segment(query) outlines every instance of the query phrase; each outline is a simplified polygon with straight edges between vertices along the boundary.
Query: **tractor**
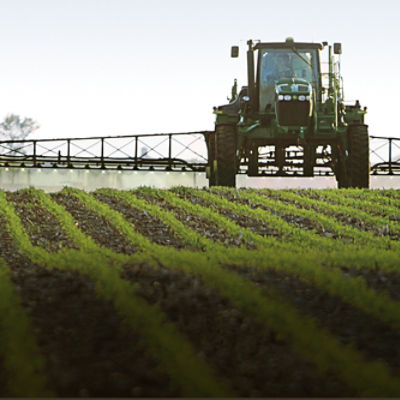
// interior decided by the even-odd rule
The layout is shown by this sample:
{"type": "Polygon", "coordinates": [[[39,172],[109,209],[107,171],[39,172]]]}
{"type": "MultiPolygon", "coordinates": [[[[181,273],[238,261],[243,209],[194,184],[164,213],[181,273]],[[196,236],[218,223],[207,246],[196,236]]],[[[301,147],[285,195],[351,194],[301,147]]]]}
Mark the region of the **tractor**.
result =
{"type": "MultiPolygon", "coordinates": [[[[210,186],[226,186],[235,187],[237,173],[244,173],[250,176],[296,176],[335,175],[339,188],[369,188],[369,142],[368,127],[363,121],[368,108],[362,108],[358,99],[351,104],[345,104],[340,66],[341,43],[327,44],[296,42],[291,37],[284,42],[247,42],[247,84],[238,91],[236,78],[232,90],[232,94],[229,103],[213,108],[216,116],[215,130],[207,136],[208,159],[207,174],[210,186]],[[320,62],[323,54],[328,58],[327,63],[320,62]]],[[[239,57],[239,46],[232,46],[231,57],[239,57]]]]}

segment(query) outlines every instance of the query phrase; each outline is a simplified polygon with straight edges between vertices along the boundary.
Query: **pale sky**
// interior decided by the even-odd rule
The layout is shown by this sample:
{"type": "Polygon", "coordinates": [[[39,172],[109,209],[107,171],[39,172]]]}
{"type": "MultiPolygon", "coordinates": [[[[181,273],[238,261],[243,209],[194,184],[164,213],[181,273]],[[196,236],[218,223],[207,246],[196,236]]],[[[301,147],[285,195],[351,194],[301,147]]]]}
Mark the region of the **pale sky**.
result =
{"type": "Polygon", "coordinates": [[[11,113],[35,119],[41,127],[32,137],[77,137],[158,132],[175,132],[213,129],[214,121],[211,107],[225,103],[235,77],[239,86],[246,85],[246,41],[251,38],[266,41],[284,41],[288,35],[305,42],[343,42],[342,68],[346,100],[359,99],[362,105],[368,107],[367,121],[372,135],[400,137],[398,125],[400,82],[400,21],[400,4],[395,1],[318,1],[200,0],[0,0],[0,119],[11,113]],[[230,59],[230,45],[240,45],[240,59],[230,59]]]}

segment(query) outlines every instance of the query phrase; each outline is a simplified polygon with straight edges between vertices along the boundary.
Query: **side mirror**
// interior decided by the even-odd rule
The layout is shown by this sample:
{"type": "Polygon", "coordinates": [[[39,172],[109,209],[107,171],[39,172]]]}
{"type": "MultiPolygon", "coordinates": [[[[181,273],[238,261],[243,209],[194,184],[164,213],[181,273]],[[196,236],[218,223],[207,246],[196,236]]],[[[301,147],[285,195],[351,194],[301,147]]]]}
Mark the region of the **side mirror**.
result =
{"type": "Polygon", "coordinates": [[[232,46],[231,49],[231,57],[233,58],[237,58],[239,55],[239,47],[237,46],[232,46]]]}
{"type": "Polygon", "coordinates": [[[334,54],[342,54],[342,47],[341,43],[334,43],[334,54]]]}

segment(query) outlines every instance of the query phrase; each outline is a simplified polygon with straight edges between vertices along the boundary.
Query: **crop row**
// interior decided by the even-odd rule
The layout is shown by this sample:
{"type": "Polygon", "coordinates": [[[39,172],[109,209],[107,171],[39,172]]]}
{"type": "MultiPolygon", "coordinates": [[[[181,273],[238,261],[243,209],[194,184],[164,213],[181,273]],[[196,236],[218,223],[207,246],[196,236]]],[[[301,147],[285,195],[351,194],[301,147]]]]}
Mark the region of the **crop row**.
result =
{"type": "MultiPolygon", "coordinates": [[[[314,210],[288,207],[283,210],[284,204],[253,193],[240,193],[240,199],[250,200],[252,205],[267,207],[254,207],[229,200],[228,191],[217,190],[213,193],[188,189],[172,191],[144,190],[148,195],[160,198],[172,206],[199,217],[223,229],[237,239],[238,246],[227,249],[225,244],[212,241],[186,225],[171,212],[127,192],[103,190],[96,194],[117,198],[128,206],[142,210],[163,222],[178,237],[197,251],[178,250],[154,243],[136,231],[134,226],[126,220],[122,214],[85,192],[68,188],[63,192],[74,196],[89,209],[106,219],[131,243],[138,248],[138,252],[130,255],[119,253],[98,244],[78,228],[74,217],[42,191],[30,189],[30,193],[44,208],[54,215],[69,238],[79,250],[65,248],[51,254],[43,248],[33,245],[11,203],[7,201],[4,192],[0,192],[0,206],[7,223],[9,232],[20,251],[35,263],[49,268],[74,269],[94,280],[98,295],[112,302],[116,310],[125,317],[132,329],[140,330],[143,343],[150,354],[157,354],[163,368],[185,396],[225,396],[234,394],[227,383],[197,356],[193,346],[166,317],[157,305],[151,305],[135,293],[139,288],[121,277],[123,265],[145,262],[150,269],[159,266],[198,277],[267,329],[272,327],[304,357],[314,363],[322,371],[332,371],[361,395],[378,396],[391,396],[400,394],[400,386],[388,367],[382,361],[368,362],[360,352],[343,345],[331,334],[272,291],[267,295],[254,283],[226,266],[272,269],[294,275],[304,282],[315,286],[381,320],[396,330],[400,327],[400,305],[386,294],[369,288],[363,278],[344,277],[338,265],[355,265],[358,269],[378,266],[394,273],[398,264],[397,242],[346,227],[321,214],[319,222],[335,232],[352,237],[351,245],[295,227],[267,210],[292,213],[315,221],[314,210]],[[222,213],[226,209],[272,227],[284,240],[271,236],[264,237],[234,222],[222,213]],[[247,244],[255,245],[255,250],[249,250],[247,244]],[[324,251],[305,250],[304,246],[324,251]]],[[[45,388],[43,376],[31,374],[32,387],[45,388]]],[[[34,343],[20,358],[32,352],[41,360],[34,343]]],[[[12,285],[3,272],[1,283],[12,291],[12,285]]],[[[8,308],[18,313],[18,301],[9,296],[12,302],[8,308]]],[[[7,326],[10,322],[3,318],[0,322],[7,326]]],[[[3,262],[1,272],[7,268],[3,262]]],[[[6,352],[3,359],[10,359],[6,352]]]]}

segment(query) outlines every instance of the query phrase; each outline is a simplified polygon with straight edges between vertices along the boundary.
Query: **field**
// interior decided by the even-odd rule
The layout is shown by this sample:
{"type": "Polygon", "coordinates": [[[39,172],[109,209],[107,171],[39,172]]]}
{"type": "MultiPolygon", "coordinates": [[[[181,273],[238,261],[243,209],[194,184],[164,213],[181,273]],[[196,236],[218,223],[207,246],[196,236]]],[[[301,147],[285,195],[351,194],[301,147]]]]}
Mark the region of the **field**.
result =
{"type": "Polygon", "coordinates": [[[0,396],[37,397],[329,397],[400,397],[400,190],[240,190],[216,188],[210,191],[179,187],[169,190],[142,188],[130,192],[105,189],[90,193],[70,188],[51,194],[32,188],[15,192],[0,191],[0,396]]]}

